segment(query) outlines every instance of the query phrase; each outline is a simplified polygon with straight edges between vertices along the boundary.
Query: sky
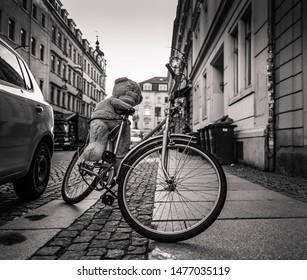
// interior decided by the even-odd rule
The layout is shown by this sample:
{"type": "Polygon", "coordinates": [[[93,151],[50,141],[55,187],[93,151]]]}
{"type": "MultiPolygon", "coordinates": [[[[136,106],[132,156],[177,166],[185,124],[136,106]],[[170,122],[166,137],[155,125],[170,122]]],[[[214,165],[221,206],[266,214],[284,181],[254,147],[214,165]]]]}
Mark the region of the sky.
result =
{"type": "Polygon", "coordinates": [[[69,15],[74,21],[83,34],[83,38],[90,42],[90,46],[95,47],[96,37],[97,35],[100,43],[100,49],[104,52],[107,63],[106,74],[106,93],[110,97],[115,79],[122,77],[127,77],[137,82],[141,82],[156,76],[167,76],[167,70],[165,65],[168,61],[170,55],[172,38],[173,24],[176,14],[177,0],[67,0],[61,0],[64,9],[68,11],[69,15]]]}

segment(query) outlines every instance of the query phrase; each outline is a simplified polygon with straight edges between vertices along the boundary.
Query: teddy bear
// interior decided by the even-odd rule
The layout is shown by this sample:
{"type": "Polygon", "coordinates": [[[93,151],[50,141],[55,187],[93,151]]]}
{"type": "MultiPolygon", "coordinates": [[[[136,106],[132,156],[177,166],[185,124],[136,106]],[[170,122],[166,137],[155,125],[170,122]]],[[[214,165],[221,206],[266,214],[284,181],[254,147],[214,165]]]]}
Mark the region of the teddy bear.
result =
{"type": "MultiPolygon", "coordinates": [[[[134,112],[133,107],[141,103],[142,99],[141,90],[139,84],[125,77],[115,79],[115,83],[112,92],[112,96],[98,103],[91,117],[90,128],[89,132],[90,134],[88,147],[87,145],[82,156],[85,161],[98,161],[102,159],[102,155],[106,148],[107,141],[110,131],[118,125],[120,124],[120,115],[128,111],[134,112]]],[[[123,133],[119,145],[119,149],[116,155],[123,156],[128,152],[130,144],[130,123],[127,123],[124,127],[123,133]]]]}

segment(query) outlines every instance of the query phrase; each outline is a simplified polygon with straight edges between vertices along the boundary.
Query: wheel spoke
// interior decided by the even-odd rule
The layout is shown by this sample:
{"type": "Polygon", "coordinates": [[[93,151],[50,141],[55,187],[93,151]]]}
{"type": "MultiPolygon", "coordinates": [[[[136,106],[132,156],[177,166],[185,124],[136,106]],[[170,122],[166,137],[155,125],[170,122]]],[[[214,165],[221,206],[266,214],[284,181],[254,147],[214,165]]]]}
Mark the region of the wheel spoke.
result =
{"type": "Polygon", "coordinates": [[[209,226],[216,219],[222,208],[226,197],[226,183],[224,174],[221,168],[217,168],[218,163],[214,162],[211,156],[200,150],[189,142],[185,142],[167,147],[167,169],[172,180],[166,180],[162,168],[161,146],[155,146],[144,149],[131,161],[125,164],[124,169],[124,178],[121,182],[119,188],[119,200],[121,207],[125,208],[123,214],[129,224],[140,233],[150,238],[164,241],[166,239],[170,241],[181,240],[194,236],[209,226]]]}

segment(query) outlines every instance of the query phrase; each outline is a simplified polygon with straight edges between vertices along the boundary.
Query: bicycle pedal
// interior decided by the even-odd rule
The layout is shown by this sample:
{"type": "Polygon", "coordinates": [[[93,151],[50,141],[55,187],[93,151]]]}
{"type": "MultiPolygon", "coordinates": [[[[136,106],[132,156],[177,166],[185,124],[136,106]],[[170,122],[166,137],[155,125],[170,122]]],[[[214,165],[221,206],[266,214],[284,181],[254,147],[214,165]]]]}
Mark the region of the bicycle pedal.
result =
{"type": "Polygon", "coordinates": [[[101,202],[105,204],[110,206],[113,205],[115,199],[112,195],[106,194],[101,197],[101,202]]]}
{"type": "Polygon", "coordinates": [[[109,151],[104,151],[102,157],[102,159],[108,163],[110,163],[111,164],[116,162],[116,156],[113,152],[109,151]]]}

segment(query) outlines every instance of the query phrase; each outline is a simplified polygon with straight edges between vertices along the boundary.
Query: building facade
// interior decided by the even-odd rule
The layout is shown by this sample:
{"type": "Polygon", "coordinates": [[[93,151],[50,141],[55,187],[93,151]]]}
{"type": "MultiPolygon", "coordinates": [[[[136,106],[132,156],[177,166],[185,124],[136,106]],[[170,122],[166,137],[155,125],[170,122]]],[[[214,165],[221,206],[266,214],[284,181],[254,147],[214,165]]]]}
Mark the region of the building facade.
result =
{"type": "Polygon", "coordinates": [[[167,77],[154,77],[139,83],[141,87],[143,99],[142,103],[136,106],[136,111],[133,118],[133,128],[138,128],[144,133],[149,132],[163,120],[165,116],[165,110],[167,106],[168,102],[168,81],[167,77]]]}
{"type": "Polygon", "coordinates": [[[0,1],[0,36],[21,54],[29,66],[41,88],[46,100],[53,106],[55,117],[63,117],[77,112],[89,118],[97,103],[105,98],[106,61],[103,53],[100,49],[98,39],[95,48],[91,47],[88,41],[82,37],[82,31],[77,26],[73,19],[69,18],[69,14],[62,4],[60,0],[12,0],[10,1],[0,1]]]}
{"type": "MultiPolygon", "coordinates": [[[[307,4],[299,0],[197,0],[193,1],[179,0],[174,25],[172,47],[184,52],[188,62],[186,74],[193,84],[192,89],[186,96],[190,124],[194,131],[202,128],[226,115],[233,119],[236,125],[235,136],[236,160],[258,168],[264,170],[276,171],[280,173],[306,175],[306,153],[307,128],[303,126],[307,121],[307,98],[304,99],[304,88],[307,89],[306,82],[303,78],[306,61],[303,55],[303,49],[306,49],[306,20],[303,16],[306,11],[307,4]],[[300,171],[296,173],[298,166],[300,164],[300,171]]],[[[176,54],[174,49],[171,55],[176,54]]]]}

